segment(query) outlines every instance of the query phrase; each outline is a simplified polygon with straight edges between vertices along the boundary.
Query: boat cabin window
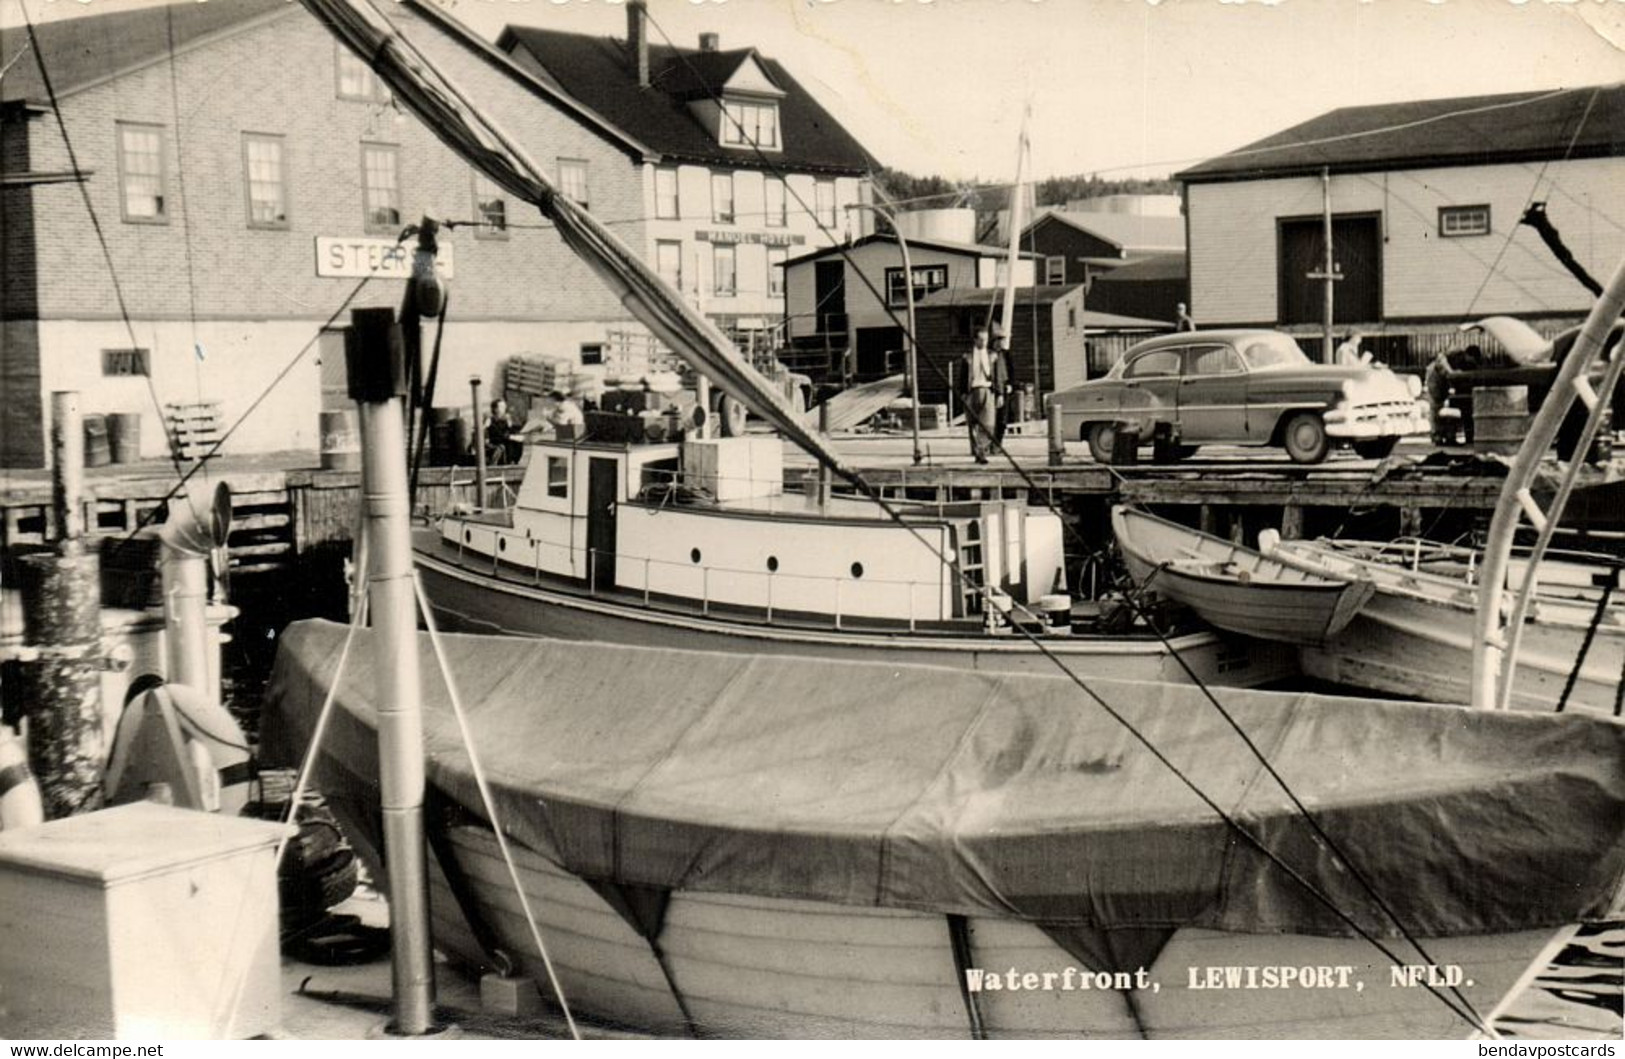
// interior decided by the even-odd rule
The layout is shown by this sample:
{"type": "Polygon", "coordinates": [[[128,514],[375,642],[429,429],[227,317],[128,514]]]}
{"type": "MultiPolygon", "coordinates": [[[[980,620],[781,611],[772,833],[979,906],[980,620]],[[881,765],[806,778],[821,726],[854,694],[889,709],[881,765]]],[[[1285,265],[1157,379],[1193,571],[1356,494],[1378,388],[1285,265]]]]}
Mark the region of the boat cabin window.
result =
{"type": "Polygon", "coordinates": [[[548,455],[546,459],[547,463],[547,493],[548,497],[569,498],[569,457],[548,455]]]}

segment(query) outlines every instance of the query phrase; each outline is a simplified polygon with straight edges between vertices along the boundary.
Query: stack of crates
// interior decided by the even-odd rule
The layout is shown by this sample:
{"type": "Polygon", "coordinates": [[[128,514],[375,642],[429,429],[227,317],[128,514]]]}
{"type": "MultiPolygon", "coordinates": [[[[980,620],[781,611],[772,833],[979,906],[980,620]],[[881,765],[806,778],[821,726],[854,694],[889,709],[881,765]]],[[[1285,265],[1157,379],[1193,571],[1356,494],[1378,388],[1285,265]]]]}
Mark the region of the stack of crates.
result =
{"type": "Polygon", "coordinates": [[[221,438],[222,428],[219,401],[189,403],[167,403],[165,407],[168,430],[180,458],[190,460],[202,458],[210,453],[221,438]]]}
{"type": "Polygon", "coordinates": [[[520,354],[510,357],[505,366],[504,375],[504,389],[509,392],[527,395],[533,397],[541,397],[555,391],[568,393],[571,388],[574,365],[572,361],[562,358],[520,354]]]}

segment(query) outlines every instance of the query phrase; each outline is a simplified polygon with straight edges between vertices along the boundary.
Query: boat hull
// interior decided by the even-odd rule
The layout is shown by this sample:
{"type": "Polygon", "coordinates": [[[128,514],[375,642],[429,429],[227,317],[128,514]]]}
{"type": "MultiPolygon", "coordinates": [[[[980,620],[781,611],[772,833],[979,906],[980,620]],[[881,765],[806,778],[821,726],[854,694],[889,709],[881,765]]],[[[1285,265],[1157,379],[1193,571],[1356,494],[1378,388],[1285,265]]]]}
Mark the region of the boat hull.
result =
{"type": "MultiPolygon", "coordinates": [[[[665,970],[647,942],[591,886],[527,848],[510,843],[522,886],[573,1014],[593,1024],[662,1036],[815,1039],[964,1039],[972,1035],[946,917],[929,913],[722,893],[673,892],[659,939],[665,970]]],[[[976,1007],[989,1038],[1150,1039],[1464,1039],[1473,1031],[1423,987],[1395,987],[1390,964],[1363,940],[1287,934],[1243,934],[1192,928],[1177,930],[1130,991],[1082,985],[1086,967],[1031,923],[976,915],[967,919],[973,969],[1036,975],[1034,987],[980,991],[976,1007]],[[1337,975],[1347,966],[1349,988],[1207,988],[1208,975],[1287,967],[1337,975]]],[[[453,857],[453,874],[483,931],[551,998],[554,994],[494,837],[483,825],[462,824],[449,827],[435,854],[453,857]]],[[[1481,1013],[1491,1011],[1555,936],[1549,928],[1472,937],[1424,940],[1435,963],[1462,968],[1464,994],[1481,1013]]],[[[376,878],[388,879],[378,854],[376,795],[366,781],[326,762],[323,790],[376,878]]],[[[477,972],[494,967],[437,860],[431,859],[433,928],[437,946],[455,962],[477,972]]]]}
{"type": "MultiPolygon", "coordinates": [[[[568,639],[699,650],[920,664],[998,672],[1056,672],[1055,664],[1023,637],[822,629],[704,617],[696,613],[670,612],[523,583],[468,566],[436,552],[420,549],[415,559],[437,621],[449,631],[568,639]]],[[[1043,645],[1079,676],[1184,683],[1193,680],[1186,668],[1204,683],[1251,688],[1289,679],[1299,672],[1291,647],[1242,637],[1220,636],[1204,632],[1170,637],[1167,646],[1153,638],[1045,637],[1043,645]]]]}

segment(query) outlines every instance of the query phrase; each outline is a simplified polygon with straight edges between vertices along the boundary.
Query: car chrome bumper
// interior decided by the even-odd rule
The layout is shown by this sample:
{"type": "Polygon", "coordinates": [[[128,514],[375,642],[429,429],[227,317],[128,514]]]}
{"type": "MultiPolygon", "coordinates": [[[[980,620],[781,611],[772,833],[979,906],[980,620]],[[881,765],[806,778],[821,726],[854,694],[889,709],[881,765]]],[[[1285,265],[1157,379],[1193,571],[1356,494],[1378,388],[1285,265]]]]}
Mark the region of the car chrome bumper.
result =
{"type": "Polygon", "coordinates": [[[1430,414],[1424,401],[1402,407],[1395,406],[1342,408],[1332,409],[1325,414],[1324,420],[1327,436],[1340,439],[1363,439],[1427,433],[1431,430],[1430,414]]]}

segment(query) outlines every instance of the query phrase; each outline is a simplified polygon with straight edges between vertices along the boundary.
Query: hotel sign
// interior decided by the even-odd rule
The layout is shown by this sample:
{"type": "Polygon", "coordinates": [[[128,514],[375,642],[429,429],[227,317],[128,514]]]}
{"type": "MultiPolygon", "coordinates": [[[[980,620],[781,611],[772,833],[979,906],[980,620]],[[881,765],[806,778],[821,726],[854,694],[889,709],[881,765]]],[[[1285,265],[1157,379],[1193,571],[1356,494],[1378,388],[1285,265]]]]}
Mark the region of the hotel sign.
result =
{"type": "MultiPolygon", "coordinates": [[[[377,278],[405,280],[410,277],[415,242],[400,244],[389,238],[319,237],[315,237],[316,276],[327,278],[359,278],[369,276],[377,278]]],[[[439,245],[437,256],[437,273],[447,280],[453,277],[453,247],[443,240],[439,245]]]]}
{"type": "Polygon", "coordinates": [[[805,235],[773,232],[722,230],[697,230],[695,234],[697,241],[719,244],[763,244],[769,246],[781,246],[804,245],[805,235]]]}

